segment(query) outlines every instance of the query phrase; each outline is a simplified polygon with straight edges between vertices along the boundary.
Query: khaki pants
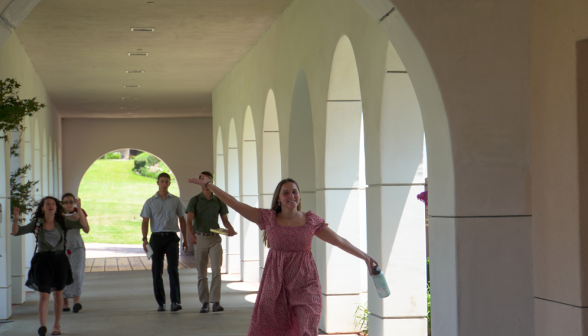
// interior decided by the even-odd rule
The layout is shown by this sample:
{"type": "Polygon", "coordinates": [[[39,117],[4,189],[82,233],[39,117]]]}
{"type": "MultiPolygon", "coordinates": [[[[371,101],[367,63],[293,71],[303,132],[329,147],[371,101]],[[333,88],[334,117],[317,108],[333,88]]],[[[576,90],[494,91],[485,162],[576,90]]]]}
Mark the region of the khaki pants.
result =
{"type": "Polygon", "coordinates": [[[197,243],[194,247],[194,253],[197,271],[198,273],[198,289],[199,299],[201,303],[205,303],[220,302],[221,284],[221,277],[222,255],[223,251],[221,246],[222,240],[219,235],[208,236],[196,235],[197,243]],[[209,292],[207,273],[208,261],[209,257],[211,262],[212,275],[210,291],[209,292]]]}

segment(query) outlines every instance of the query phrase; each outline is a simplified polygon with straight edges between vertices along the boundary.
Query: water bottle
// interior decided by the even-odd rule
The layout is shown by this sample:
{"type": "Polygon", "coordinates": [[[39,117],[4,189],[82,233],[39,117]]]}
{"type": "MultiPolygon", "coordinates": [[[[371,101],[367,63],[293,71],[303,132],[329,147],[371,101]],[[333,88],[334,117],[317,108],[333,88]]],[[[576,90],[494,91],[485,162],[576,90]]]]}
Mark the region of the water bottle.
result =
{"type": "Polygon", "coordinates": [[[379,267],[375,266],[374,266],[372,270],[372,278],[376,287],[377,291],[378,294],[380,298],[385,298],[389,296],[390,295],[390,291],[388,286],[384,275],[381,271],[379,267]]]}

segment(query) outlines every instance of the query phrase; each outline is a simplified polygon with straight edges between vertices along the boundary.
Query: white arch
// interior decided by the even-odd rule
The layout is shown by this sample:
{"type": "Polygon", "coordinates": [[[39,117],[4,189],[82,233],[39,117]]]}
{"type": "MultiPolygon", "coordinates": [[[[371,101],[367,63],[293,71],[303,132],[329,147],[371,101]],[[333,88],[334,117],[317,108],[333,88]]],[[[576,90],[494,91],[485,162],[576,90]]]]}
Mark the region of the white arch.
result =
{"type": "MultiPolygon", "coordinates": [[[[234,119],[231,119],[229,127],[228,144],[228,171],[227,192],[238,199],[240,199],[240,180],[239,157],[239,151],[236,128],[234,119]]],[[[226,258],[227,262],[227,271],[232,274],[241,273],[241,262],[240,237],[232,237],[227,240],[226,258]]],[[[234,211],[230,211],[228,216],[229,220],[234,227],[240,227],[241,217],[234,211]]]]}
{"type": "Polygon", "coordinates": [[[223,142],[222,131],[221,127],[219,126],[217,134],[216,151],[215,172],[215,176],[216,180],[215,183],[220,189],[226,190],[226,186],[225,182],[226,178],[225,173],[225,163],[223,142]]]}
{"type": "Polygon", "coordinates": [[[41,142],[41,137],[39,127],[38,118],[35,118],[34,135],[33,143],[34,147],[33,159],[33,172],[34,180],[39,182],[35,187],[34,196],[35,200],[39,201],[42,197],[42,165],[41,142]]]}
{"type": "Polygon", "coordinates": [[[242,185],[243,195],[255,195],[257,198],[258,192],[258,181],[257,158],[257,149],[255,131],[251,108],[249,105],[246,110],[244,123],[243,136],[243,183],[242,185]]]}
{"type": "MultiPolygon", "coordinates": [[[[255,129],[251,107],[248,106],[245,113],[242,144],[243,152],[242,157],[243,161],[242,165],[243,169],[242,184],[242,202],[254,207],[259,207],[258,180],[258,167],[257,146],[255,129]]],[[[259,230],[256,224],[251,222],[244,218],[241,218],[241,273],[241,281],[259,281],[260,277],[259,266],[259,230]]]]}
{"type": "Polygon", "coordinates": [[[54,184],[55,180],[54,178],[53,149],[53,142],[51,137],[49,137],[47,145],[48,151],[47,151],[48,181],[48,191],[47,195],[56,196],[55,193],[55,188],[54,184]]]}
{"type": "MultiPolygon", "coordinates": [[[[360,171],[365,174],[365,161],[362,157],[363,133],[363,116],[359,77],[353,48],[348,36],[342,36],[339,41],[335,50],[332,62],[326,114],[325,173],[324,199],[325,203],[325,219],[333,230],[359,248],[366,250],[365,185],[365,177],[360,177],[360,171]]],[[[362,302],[361,293],[367,293],[367,274],[365,266],[356,258],[333,246],[319,241],[316,246],[321,246],[322,252],[320,258],[324,258],[326,275],[322,278],[324,294],[326,298],[321,325],[326,332],[345,332],[354,328],[353,323],[341,323],[341,321],[352,321],[357,307],[348,303],[353,302],[362,302]]]]}
{"type": "Polygon", "coordinates": [[[391,296],[383,300],[379,298],[372,286],[369,291],[368,302],[370,311],[374,314],[369,320],[370,328],[384,334],[394,334],[400,332],[398,325],[387,323],[387,318],[405,322],[406,326],[401,331],[409,334],[425,336],[427,332],[427,300],[425,288],[427,284],[426,271],[426,228],[425,207],[416,197],[419,193],[425,190],[424,133],[420,107],[407,71],[392,44],[388,43],[386,58],[382,104],[379,126],[378,153],[371,154],[378,157],[379,167],[373,167],[372,171],[380,172],[371,177],[367,198],[372,209],[367,213],[368,233],[368,253],[380,261],[380,267],[386,276],[391,292],[391,296]]]}
{"type": "Polygon", "coordinates": [[[275,187],[282,178],[280,136],[277,110],[274,92],[270,89],[267,95],[264,114],[263,133],[263,139],[262,174],[263,172],[262,184],[264,199],[264,207],[268,208],[271,207],[271,200],[275,187]]]}
{"type": "Polygon", "coordinates": [[[297,74],[294,85],[292,96],[289,131],[288,148],[288,164],[287,175],[298,182],[303,197],[302,204],[304,211],[310,210],[316,211],[315,193],[316,187],[315,157],[314,142],[314,134],[313,115],[307,76],[303,69],[300,69],[297,74]]]}
{"type": "MultiPolygon", "coordinates": [[[[26,181],[37,181],[34,177],[35,173],[34,156],[33,138],[35,137],[34,131],[35,131],[31,124],[31,117],[25,117],[24,122],[25,127],[24,136],[24,141],[21,145],[21,149],[24,149],[24,164],[32,166],[26,174],[26,181]]],[[[28,270],[30,269],[30,262],[34,254],[35,246],[35,239],[33,235],[25,235],[25,274],[28,274],[28,270]]],[[[36,191],[33,189],[31,194],[34,200],[36,196],[36,191]]],[[[31,216],[29,213],[26,217],[27,221],[31,216]]],[[[38,184],[32,188],[35,188],[39,188],[38,184]]]]}
{"type": "Polygon", "coordinates": [[[42,178],[41,182],[42,186],[42,197],[45,197],[49,195],[49,175],[48,152],[48,138],[46,133],[46,129],[44,127],[43,131],[42,146],[42,178]]]}

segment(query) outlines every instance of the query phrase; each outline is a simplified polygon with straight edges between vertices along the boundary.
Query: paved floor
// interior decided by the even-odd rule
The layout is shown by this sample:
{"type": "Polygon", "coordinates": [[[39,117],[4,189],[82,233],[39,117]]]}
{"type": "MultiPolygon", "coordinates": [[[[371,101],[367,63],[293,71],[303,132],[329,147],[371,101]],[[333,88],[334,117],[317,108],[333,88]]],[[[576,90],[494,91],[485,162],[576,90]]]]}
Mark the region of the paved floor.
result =
{"type": "MultiPolygon", "coordinates": [[[[81,302],[84,308],[78,313],[63,313],[61,324],[62,335],[70,335],[97,336],[106,334],[131,336],[132,335],[162,336],[166,335],[231,336],[245,336],[247,332],[259,284],[240,282],[239,275],[222,274],[222,302],[225,312],[200,314],[200,304],[197,293],[197,271],[193,268],[179,269],[183,310],[173,313],[169,311],[163,312],[156,312],[156,303],[153,297],[151,272],[147,270],[87,273],[85,277],[84,290],[81,302]]],[[[17,306],[11,318],[14,322],[8,323],[0,323],[0,336],[12,336],[37,335],[38,323],[37,306],[39,296],[37,292],[29,292],[26,303],[17,306]]],[[[51,332],[54,319],[52,303],[51,301],[47,326],[51,332]]],[[[166,273],[164,271],[164,281],[167,295],[169,295],[169,287],[166,273]]]]}
{"type": "MultiPolygon", "coordinates": [[[[202,335],[221,336],[246,335],[257,290],[256,284],[242,283],[235,276],[223,275],[222,304],[225,308],[225,312],[202,314],[198,313],[201,306],[197,296],[197,274],[195,269],[180,269],[180,276],[183,310],[175,313],[169,312],[155,312],[156,303],[153,297],[151,275],[151,271],[113,272],[87,273],[82,298],[83,309],[79,314],[64,313],[61,323],[63,335],[81,335],[88,336],[109,334],[114,335],[202,335]]],[[[36,335],[39,325],[37,313],[38,293],[30,294],[28,301],[18,307],[11,318],[14,322],[0,324],[0,335],[13,336],[36,335]]],[[[51,304],[47,326],[50,331],[53,324],[53,309],[51,304]]],[[[165,290],[169,294],[169,285],[164,271],[165,290]]]]}

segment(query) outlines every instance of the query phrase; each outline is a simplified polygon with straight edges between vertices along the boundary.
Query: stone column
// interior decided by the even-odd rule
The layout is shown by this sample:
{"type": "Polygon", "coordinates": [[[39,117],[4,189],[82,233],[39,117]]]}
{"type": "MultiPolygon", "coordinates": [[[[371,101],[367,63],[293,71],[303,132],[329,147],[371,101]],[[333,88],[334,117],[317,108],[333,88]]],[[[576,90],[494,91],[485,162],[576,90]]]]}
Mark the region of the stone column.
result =
{"type": "MultiPolygon", "coordinates": [[[[11,270],[12,292],[12,304],[22,304],[25,300],[25,288],[24,284],[26,280],[26,271],[25,267],[26,259],[26,249],[25,236],[11,236],[11,270]]],[[[10,173],[13,173],[21,167],[21,162],[24,161],[24,150],[22,150],[24,144],[24,140],[16,151],[19,156],[10,158],[10,173]]],[[[19,140],[21,135],[19,132],[11,132],[11,139],[10,143],[13,144],[19,140]]]]}
{"type": "Polygon", "coordinates": [[[425,229],[425,216],[424,205],[415,197],[424,190],[423,184],[409,182],[404,185],[400,184],[371,184],[367,191],[367,219],[368,253],[379,261],[381,270],[385,274],[391,294],[388,298],[382,299],[377,295],[374,284],[370,281],[368,288],[368,307],[371,314],[369,320],[370,334],[381,335],[404,335],[427,336],[427,299],[425,229]]]}
{"type": "MultiPolygon", "coordinates": [[[[239,159],[238,146],[230,147],[228,149],[228,175],[227,192],[238,200],[243,201],[240,197],[239,166],[239,159]]],[[[241,274],[241,256],[240,239],[239,235],[234,237],[227,238],[227,263],[226,265],[227,273],[232,274],[241,274]]],[[[232,209],[229,209],[228,218],[233,227],[240,228],[241,226],[241,217],[237,212],[232,209]]]]}
{"type": "Polygon", "coordinates": [[[11,244],[10,234],[11,232],[10,218],[9,182],[10,163],[9,142],[0,141],[0,156],[3,160],[0,161],[0,204],[2,211],[0,214],[0,292],[0,319],[8,319],[11,315],[12,294],[11,283],[11,262],[10,258],[11,244]]]}
{"type": "MultiPolygon", "coordinates": [[[[260,246],[259,241],[260,238],[258,225],[249,221],[245,218],[241,218],[241,232],[238,232],[238,236],[240,240],[241,248],[241,280],[244,281],[256,282],[260,280],[259,263],[259,259],[260,255],[259,250],[260,246]]],[[[241,196],[242,202],[256,208],[259,208],[259,196],[255,195],[245,195],[241,196]]]]}

